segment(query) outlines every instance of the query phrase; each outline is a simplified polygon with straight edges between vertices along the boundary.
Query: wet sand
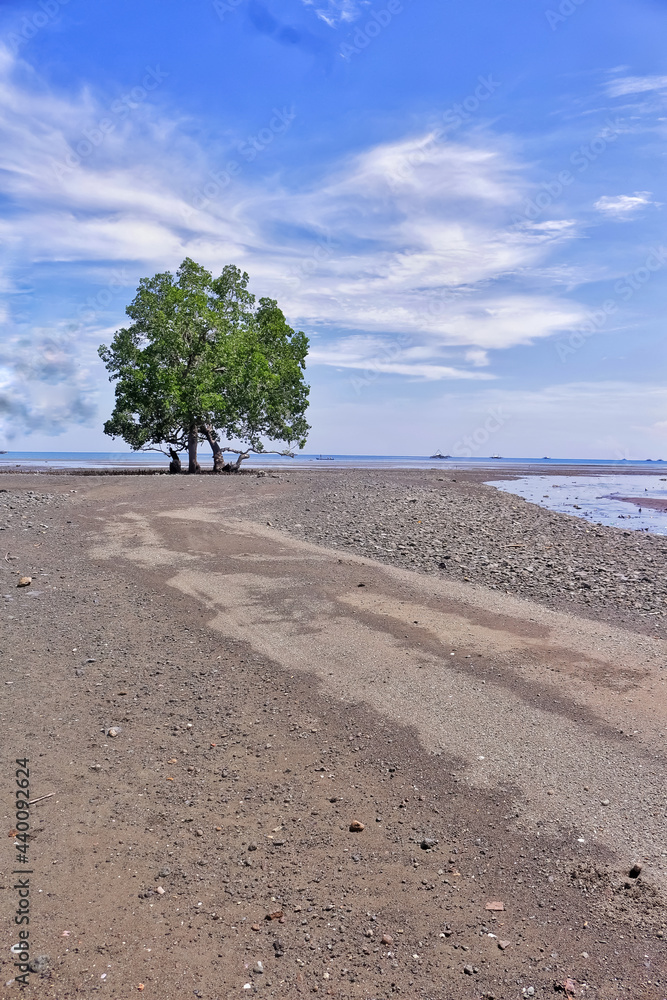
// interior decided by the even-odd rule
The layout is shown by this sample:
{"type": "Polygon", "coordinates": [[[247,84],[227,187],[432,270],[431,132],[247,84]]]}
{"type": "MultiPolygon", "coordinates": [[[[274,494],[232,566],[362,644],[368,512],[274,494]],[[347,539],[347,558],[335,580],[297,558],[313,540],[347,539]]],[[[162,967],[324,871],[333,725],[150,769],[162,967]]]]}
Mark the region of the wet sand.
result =
{"type": "Polygon", "coordinates": [[[667,499],[635,497],[615,496],[614,499],[633,504],[641,508],[643,507],[667,512],[667,499]]]}

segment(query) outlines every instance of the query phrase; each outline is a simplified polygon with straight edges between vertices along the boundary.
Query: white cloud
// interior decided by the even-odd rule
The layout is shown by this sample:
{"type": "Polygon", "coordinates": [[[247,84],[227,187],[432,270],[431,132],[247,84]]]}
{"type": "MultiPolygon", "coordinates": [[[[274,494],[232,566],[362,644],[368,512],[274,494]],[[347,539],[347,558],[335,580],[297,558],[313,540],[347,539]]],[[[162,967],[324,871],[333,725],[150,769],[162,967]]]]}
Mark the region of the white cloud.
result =
{"type": "Polygon", "coordinates": [[[365,9],[370,6],[369,0],[302,0],[305,6],[313,8],[318,17],[332,27],[351,22],[357,19],[365,9]]]}
{"type": "Polygon", "coordinates": [[[489,364],[488,352],[480,349],[471,349],[465,352],[465,359],[472,364],[478,367],[485,366],[489,364]]]}
{"type": "MultiPolygon", "coordinates": [[[[123,264],[133,285],[143,274],[176,267],[187,254],[216,271],[231,261],[250,271],[256,291],[277,297],[291,322],[328,335],[317,340],[309,363],[366,368],[375,356],[362,337],[410,337],[399,354],[377,360],[378,370],[425,379],[488,379],[486,351],[530,343],[581,323],[585,310],[560,294],[561,282],[540,280],[541,293],[531,288],[530,275],[544,270],[551,249],[575,234],[571,220],[547,220],[519,227],[510,225],[512,216],[526,198],[525,169],[504,142],[491,136],[470,140],[436,142],[432,133],[379,144],[330,167],[310,189],[294,191],[276,176],[251,181],[243,155],[233,148],[214,163],[192,137],[191,125],[168,116],[146,99],[75,165],[67,166],[70,150],[80,145],[84,129],[97,128],[112,102],[99,103],[86,91],[68,99],[47,93],[31,75],[29,84],[16,82],[13,61],[6,59],[0,75],[0,164],[12,210],[0,223],[0,236],[20,268],[36,262],[57,262],[75,269],[85,298],[87,281],[97,286],[105,273],[123,264]],[[236,174],[226,180],[220,167],[233,159],[239,164],[236,174]],[[455,365],[442,356],[449,349],[459,350],[455,365]]],[[[339,16],[352,16],[352,7],[338,3],[339,16]]]]}
{"type": "Polygon", "coordinates": [[[444,365],[435,357],[431,347],[413,345],[411,338],[392,339],[379,337],[358,336],[339,339],[332,344],[320,346],[316,343],[309,353],[308,365],[322,365],[363,371],[366,377],[374,378],[379,374],[398,374],[429,381],[438,381],[444,379],[470,379],[485,380],[492,379],[494,375],[444,365]]]}
{"type": "Polygon", "coordinates": [[[663,93],[667,92],[667,76],[648,76],[642,77],[628,76],[615,79],[608,82],[606,86],[607,92],[611,97],[618,97],[635,94],[651,92],[663,93]]]}
{"type": "Polygon", "coordinates": [[[594,207],[608,217],[618,220],[623,221],[635,216],[639,211],[651,205],[659,205],[651,200],[651,192],[636,192],[632,195],[602,196],[595,202],[594,207]]]}
{"type": "Polygon", "coordinates": [[[10,442],[23,433],[41,432],[50,435],[56,435],[72,425],[90,425],[96,414],[96,389],[90,378],[90,367],[94,354],[92,344],[83,342],[80,329],[33,329],[29,334],[6,337],[0,347],[0,439],[5,443],[10,442]]]}

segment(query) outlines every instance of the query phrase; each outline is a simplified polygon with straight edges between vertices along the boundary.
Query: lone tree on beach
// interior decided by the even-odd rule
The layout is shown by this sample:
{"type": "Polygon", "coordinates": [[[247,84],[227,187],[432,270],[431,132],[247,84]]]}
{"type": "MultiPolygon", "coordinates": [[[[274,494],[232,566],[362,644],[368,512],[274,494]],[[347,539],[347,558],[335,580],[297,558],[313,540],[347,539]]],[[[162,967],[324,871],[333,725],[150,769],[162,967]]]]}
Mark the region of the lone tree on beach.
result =
{"type": "Polygon", "coordinates": [[[289,454],[291,445],[304,446],[309,426],[304,416],[308,403],[309,388],[303,379],[309,339],[289,327],[275,299],[256,299],[247,289],[249,277],[232,264],[225,267],[218,278],[188,257],[173,276],[169,271],[141,280],[135,298],[126,310],[133,324],[117,331],[110,346],[100,345],[99,354],[116,385],[114,411],[103,427],[106,434],[124,439],[135,451],[155,450],[171,455],[170,472],[182,472],[180,452],[188,449],[188,472],[199,473],[198,444],[206,439],[213,451],[213,472],[235,472],[251,452],[289,454]],[[264,440],[284,442],[285,449],[270,451],[264,446],[264,440]],[[225,462],[224,452],[238,455],[234,462],[225,462]]]}

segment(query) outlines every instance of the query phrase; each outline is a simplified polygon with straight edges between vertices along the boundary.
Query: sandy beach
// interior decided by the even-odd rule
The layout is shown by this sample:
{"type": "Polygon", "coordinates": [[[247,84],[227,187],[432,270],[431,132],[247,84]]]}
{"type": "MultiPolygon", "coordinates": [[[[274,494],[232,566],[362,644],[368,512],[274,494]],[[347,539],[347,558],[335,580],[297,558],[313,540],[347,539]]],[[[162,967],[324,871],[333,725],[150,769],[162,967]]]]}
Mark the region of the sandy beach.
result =
{"type": "MultiPolygon", "coordinates": [[[[396,996],[451,1000],[557,995],[660,1000],[667,996],[665,796],[667,538],[590,525],[484,486],[480,473],[324,471],[226,477],[2,475],[0,496],[3,590],[2,744],[7,804],[13,796],[15,759],[30,758],[31,797],[54,794],[30,807],[31,939],[38,962],[23,995],[57,998],[95,996],[220,999],[235,996],[373,998],[396,996]]],[[[1,880],[5,914],[15,911],[15,817],[6,804],[1,880]]],[[[2,951],[0,996],[20,995],[8,949],[2,951]]]]}

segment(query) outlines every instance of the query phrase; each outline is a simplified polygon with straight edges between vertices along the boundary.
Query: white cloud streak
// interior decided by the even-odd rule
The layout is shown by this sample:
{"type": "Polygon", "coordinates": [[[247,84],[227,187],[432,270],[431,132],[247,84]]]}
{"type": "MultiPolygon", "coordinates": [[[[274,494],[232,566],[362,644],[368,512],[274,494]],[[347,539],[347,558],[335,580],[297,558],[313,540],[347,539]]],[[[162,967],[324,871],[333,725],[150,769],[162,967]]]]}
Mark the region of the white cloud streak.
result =
{"type": "Polygon", "coordinates": [[[594,207],[604,215],[616,220],[624,221],[634,217],[643,209],[652,205],[657,207],[658,203],[651,200],[651,192],[636,192],[632,195],[602,196],[595,202],[594,207]]]}
{"type": "MultiPolygon", "coordinates": [[[[320,347],[316,341],[309,354],[309,363],[363,371],[375,376],[379,374],[398,374],[421,380],[434,381],[445,379],[464,379],[487,380],[495,377],[488,373],[463,369],[432,361],[432,348],[428,346],[411,346],[400,341],[370,336],[341,337],[335,344],[320,347]]],[[[480,361],[465,357],[477,366],[480,361]]]]}
{"type": "Polygon", "coordinates": [[[370,5],[369,0],[302,0],[304,6],[312,8],[318,17],[333,28],[343,24],[349,24],[358,18],[370,5]]]}
{"type": "Polygon", "coordinates": [[[612,97],[620,97],[624,96],[650,92],[667,93],[667,76],[646,76],[642,77],[628,76],[609,81],[606,86],[607,93],[612,97]]]}
{"type": "MultiPolygon", "coordinates": [[[[294,191],[278,177],[252,182],[240,157],[237,175],[202,208],[193,208],[192,192],[220,168],[191,137],[191,129],[146,100],[75,167],[62,170],[69,150],[79,142],[83,128],[95,127],[108,110],[85,90],[71,99],[54,95],[5,52],[0,59],[0,167],[12,209],[0,222],[0,237],[20,266],[40,262],[70,266],[96,283],[101,269],[125,264],[132,277],[177,266],[187,254],[216,271],[231,261],[250,271],[256,290],[277,297],[291,321],[320,334],[309,363],[362,368],[370,361],[365,338],[408,336],[411,344],[378,361],[380,371],[421,379],[486,379],[487,351],[533,342],[581,323],[585,310],[562,295],[558,281],[538,293],[531,286],[529,274],[544,270],[551,249],[576,234],[570,220],[511,226],[511,214],[526,197],[525,169],[503,141],[488,135],[471,140],[435,142],[430,134],[383,143],[331,166],[311,189],[294,191]],[[448,364],[442,352],[458,349],[457,364],[448,364]]],[[[352,17],[352,5],[335,4],[340,17],[352,17]]]]}

